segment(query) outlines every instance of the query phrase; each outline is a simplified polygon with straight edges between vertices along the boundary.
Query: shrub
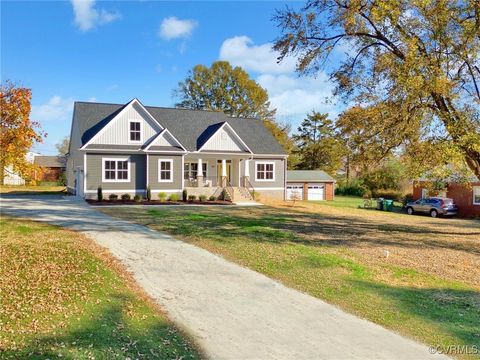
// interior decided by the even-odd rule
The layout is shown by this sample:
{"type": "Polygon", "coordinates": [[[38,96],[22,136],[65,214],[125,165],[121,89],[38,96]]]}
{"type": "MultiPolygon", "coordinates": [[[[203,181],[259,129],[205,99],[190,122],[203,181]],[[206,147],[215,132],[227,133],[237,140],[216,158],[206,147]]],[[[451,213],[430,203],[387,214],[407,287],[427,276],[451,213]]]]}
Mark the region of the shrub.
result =
{"type": "Polygon", "coordinates": [[[205,202],[207,198],[207,196],[205,195],[200,195],[199,197],[199,201],[201,202],[205,202]]]}
{"type": "Polygon", "coordinates": [[[364,186],[361,180],[357,179],[355,179],[351,181],[344,184],[339,185],[335,190],[335,195],[357,196],[361,197],[365,195],[367,189],[364,186]]]}
{"type": "Polygon", "coordinates": [[[178,194],[174,194],[176,193],[172,194],[171,194],[169,198],[169,201],[175,202],[179,200],[179,198],[178,194]]]}
{"type": "Polygon", "coordinates": [[[151,201],[151,189],[149,185],[148,184],[146,191],[146,197],[148,201],[151,201]]]}
{"type": "Polygon", "coordinates": [[[140,195],[136,194],[134,197],[134,201],[137,202],[141,202],[142,198],[140,195]]]}
{"type": "Polygon", "coordinates": [[[407,204],[408,203],[413,201],[414,200],[413,198],[413,194],[411,193],[404,195],[402,199],[402,205],[405,207],[407,204]]]}
{"type": "Polygon", "coordinates": [[[182,192],[182,199],[185,203],[187,201],[188,195],[187,191],[185,188],[182,192]]]}
{"type": "Polygon", "coordinates": [[[158,199],[163,202],[164,201],[166,200],[167,196],[168,195],[164,192],[160,192],[158,195],[158,199]]]}
{"type": "Polygon", "coordinates": [[[97,189],[97,199],[99,202],[103,201],[103,195],[102,188],[100,185],[97,189]]]}
{"type": "Polygon", "coordinates": [[[112,200],[113,201],[118,199],[118,195],[116,194],[110,194],[109,196],[109,200],[112,200]]]}
{"type": "Polygon", "coordinates": [[[65,171],[61,172],[60,174],[56,185],[61,186],[66,186],[66,175],[65,171]]]}
{"type": "Polygon", "coordinates": [[[382,198],[391,200],[400,201],[403,197],[403,196],[402,192],[397,190],[391,189],[377,189],[373,191],[372,192],[372,196],[376,198],[382,198]]]}
{"type": "Polygon", "coordinates": [[[189,195],[188,198],[189,201],[195,201],[197,197],[194,195],[189,195]]]}
{"type": "Polygon", "coordinates": [[[213,195],[209,197],[209,201],[215,201],[216,199],[217,198],[213,195]]]}
{"type": "Polygon", "coordinates": [[[131,199],[131,196],[128,194],[125,194],[121,195],[122,202],[123,201],[127,201],[131,199]]]}
{"type": "Polygon", "coordinates": [[[253,196],[255,201],[256,199],[256,201],[260,200],[261,194],[259,192],[255,191],[253,191],[253,196]]]}

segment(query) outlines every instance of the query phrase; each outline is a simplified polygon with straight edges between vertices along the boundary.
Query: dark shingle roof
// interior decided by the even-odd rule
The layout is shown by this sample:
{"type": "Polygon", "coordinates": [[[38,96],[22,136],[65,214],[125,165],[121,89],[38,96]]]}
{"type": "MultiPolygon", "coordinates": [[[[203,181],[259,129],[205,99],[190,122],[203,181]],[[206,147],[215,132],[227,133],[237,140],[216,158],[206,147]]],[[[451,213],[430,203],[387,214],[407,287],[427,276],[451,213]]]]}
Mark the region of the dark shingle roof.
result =
{"type": "Polygon", "coordinates": [[[35,156],[34,159],[34,164],[43,167],[49,167],[53,168],[57,167],[61,168],[65,167],[65,162],[66,164],[65,158],[61,156],[35,156]]]}
{"type": "Polygon", "coordinates": [[[314,181],[323,182],[334,182],[335,179],[322,170],[288,170],[287,173],[287,182],[292,182],[296,181],[305,182],[316,182],[314,181]]]}
{"type": "MultiPolygon", "coordinates": [[[[188,151],[195,151],[226,121],[255,154],[286,154],[282,147],[265,127],[261,120],[249,118],[236,118],[230,117],[220,112],[157,107],[145,106],[151,115],[164,127],[168,129],[188,151]]],[[[87,142],[102,128],[122,110],[127,105],[96,103],[76,102],[74,109],[74,120],[78,125],[83,145],[87,142]]]]}

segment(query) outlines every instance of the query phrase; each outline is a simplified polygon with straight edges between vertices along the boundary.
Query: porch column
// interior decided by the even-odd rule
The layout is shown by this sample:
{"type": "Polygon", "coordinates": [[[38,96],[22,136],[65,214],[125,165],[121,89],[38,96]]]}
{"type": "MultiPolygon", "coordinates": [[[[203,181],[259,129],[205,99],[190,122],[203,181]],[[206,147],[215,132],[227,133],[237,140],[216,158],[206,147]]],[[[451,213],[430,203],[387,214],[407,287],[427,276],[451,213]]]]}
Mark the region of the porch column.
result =
{"type": "Polygon", "coordinates": [[[227,183],[227,180],[226,159],[222,159],[222,168],[221,179],[221,183],[222,187],[226,187],[227,183]]]}
{"type": "Polygon", "coordinates": [[[249,171],[250,167],[249,168],[250,159],[245,159],[244,162],[245,164],[244,175],[245,173],[244,178],[243,185],[244,187],[248,187],[248,182],[246,181],[249,181],[250,175],[249,171]]]}
{"type": "Polygon", "coordinates": [[[204,183],[203,180],[203,167],[202,160],[200,157],[197,161],[197,187],[203,187],[204,183]]]}

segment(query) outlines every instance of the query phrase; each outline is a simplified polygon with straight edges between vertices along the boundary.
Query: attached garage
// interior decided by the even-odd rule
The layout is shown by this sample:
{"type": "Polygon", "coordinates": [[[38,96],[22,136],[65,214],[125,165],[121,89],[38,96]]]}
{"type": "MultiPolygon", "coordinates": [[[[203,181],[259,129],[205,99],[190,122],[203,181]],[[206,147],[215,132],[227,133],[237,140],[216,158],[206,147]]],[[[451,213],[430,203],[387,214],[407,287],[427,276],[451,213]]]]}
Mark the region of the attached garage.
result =
{"type": "Polygon", "coordinates": [[[319,170],[292,170],[287,172],[286,197],[287,200],[307,200],[311,201],[334,200],[334,188],[335,180],[329,175],[323,171],[319,170]]]}

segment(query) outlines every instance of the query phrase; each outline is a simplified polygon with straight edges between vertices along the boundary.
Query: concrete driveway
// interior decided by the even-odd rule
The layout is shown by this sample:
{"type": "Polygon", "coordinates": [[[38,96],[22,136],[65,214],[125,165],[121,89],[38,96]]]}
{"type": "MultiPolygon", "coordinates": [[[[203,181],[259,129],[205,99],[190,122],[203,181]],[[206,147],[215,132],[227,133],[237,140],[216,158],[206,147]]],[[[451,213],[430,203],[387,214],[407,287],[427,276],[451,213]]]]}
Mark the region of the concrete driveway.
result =
{"type": "Polygon", "coordinates": [[[204,250],[177,240],[167,235],[99,213],[81,201],[68,200],[55,196],[1,196],[1,212],[5,214],[49,222],[83,232],[101,245],[106,247],[130,269],[138,282],[165,310],[173,321],[193,337],[198,345],[210,359],[218,359],[443,359],[447,357],[429,354],[428,347],[400,336],[379,326],[346,313],[318,299],[291,289],[258,273],[229,262],[204,250]]]}

